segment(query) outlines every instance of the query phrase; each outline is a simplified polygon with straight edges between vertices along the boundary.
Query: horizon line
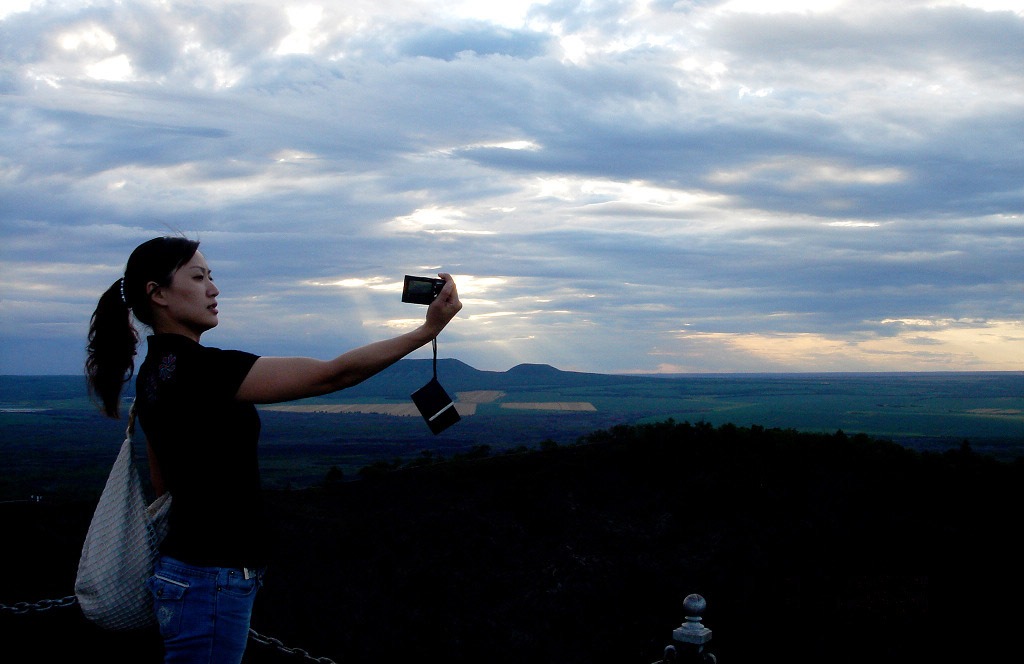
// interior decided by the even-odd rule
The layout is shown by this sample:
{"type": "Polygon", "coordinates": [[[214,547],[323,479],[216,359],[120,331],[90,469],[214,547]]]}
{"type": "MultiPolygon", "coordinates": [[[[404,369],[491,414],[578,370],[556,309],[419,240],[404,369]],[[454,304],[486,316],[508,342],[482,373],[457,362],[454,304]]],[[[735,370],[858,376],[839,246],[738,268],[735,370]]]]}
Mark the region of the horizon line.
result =
{"type": "MultiPolygon", "coordinates": [[[[948,369],[926,370],[890,370],[886,371],[872,370],[857,371],[851,370],[821,371],[805,370],[705,371],[682,372],[624,371],[607,372],[575,369],[562,369],[546,363],[532,362],[521,363],[504,370],[480,369],[458,358],[439,358],[438,362],[449,360],[456,361],[476,371],[491,373],[507,373],[519,367],[529,366],[548,367],[563,373],[580,373],[605,376],[667,379],[697,377],[744,376],[889,376],[908,375],[987,374],[1024,375],[1024,369],[1012,370],[970,370],[948,369]]],[[[0,378],[36,378],[57,377],[70,378],[85,377],[85,373],[44,373],[40,374],[18,373],[0,373],[0,378]]],[[[433,362],[429,359],[415,358],[403,358],[391,366],[407,362],[412,363],[433,362]]]]}

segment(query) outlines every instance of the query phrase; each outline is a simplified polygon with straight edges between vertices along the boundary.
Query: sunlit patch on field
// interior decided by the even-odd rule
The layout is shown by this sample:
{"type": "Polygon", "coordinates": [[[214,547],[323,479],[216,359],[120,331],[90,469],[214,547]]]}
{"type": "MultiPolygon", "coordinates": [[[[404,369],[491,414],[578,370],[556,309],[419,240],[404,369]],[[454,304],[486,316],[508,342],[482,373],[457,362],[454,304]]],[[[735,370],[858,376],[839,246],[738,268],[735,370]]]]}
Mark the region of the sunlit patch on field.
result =
{"type": "Polygon", "coordinates": [[[506,392],[491,390],[480,390],[476,391],[459,392],[456,394],[457,400],[457,405],[461,403],[471,403],[475,404],[488,403],[492,403],[505,396],[506,392]]]}
{"type": "Polygon", "coordinates": [[[982,408],[978,408],[969,410],[965,412],[972,414],[999,416],[1019,416],[1024,415],[1024,411],[1017,409],[982,408]]]}
{"type": "MultiPolygon", "coordinates": [[[[277,405],[264,407],[263,410],[283,412],[333,414],[355,413],[362,414],[377,414],[404,417],[420,417],[421,415],[413,403],[401,404],[325,404],[303,405],[277,405]]],[[[455,404],[457,412],[462,416],[476,415],[476,403],[460,403],[455,404]]]]}
{"type": "Polygon", "coordinates": [[[596,408],[591,403],[585,402],[525,402],[521,403],[504,403],[500,404],[502,408],[520,410],[537,410],[560,411],[587,412],[596,412],[596,408]]]}

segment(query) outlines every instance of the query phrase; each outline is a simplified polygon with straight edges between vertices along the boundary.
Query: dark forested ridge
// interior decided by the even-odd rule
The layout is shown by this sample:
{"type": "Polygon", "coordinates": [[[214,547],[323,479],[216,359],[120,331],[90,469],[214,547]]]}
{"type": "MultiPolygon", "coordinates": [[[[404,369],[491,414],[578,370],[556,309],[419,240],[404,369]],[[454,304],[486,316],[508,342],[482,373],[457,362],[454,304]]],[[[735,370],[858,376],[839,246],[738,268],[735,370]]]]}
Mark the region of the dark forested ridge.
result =
{"type": "MultiPolygon", "coordinates": [[[[945,453],[920,453],[861,435],[799,433],[791,430],[669,422],[617,427],[587,436],[575,445],[547,445],[543,451],[474,455],[304,491],[272,491],[268,496],[281,545],[257,605],[253,628],[340,662],[653,662],[682,618],[681,599],[695,591],[709,601],[704,623],[715,631],[712,646],[721,662],[788,661],[812,662],[999,661],[991,655],[1015,634],[1023,550],[1016,533],[1024,486],[1024,462],[1001,462],[972,451],[969,444],[945,453]]],[[[3,546],[3,569],[19,571],[3,581],[0,602],[70,593],[89,504],[0,506],[14,546],[3,546]]],[[[93,631],[69,608],[59,613],[0,618],[4,642],[15,652],[21,643],[41,654],[32,661],[86,661],[96,654],[101,661],[145,661],[153,642],[143,635],[126,641],[93,631]]],[[[255,645],[246,657],[248,662],[297,661],[255,645]]]]}

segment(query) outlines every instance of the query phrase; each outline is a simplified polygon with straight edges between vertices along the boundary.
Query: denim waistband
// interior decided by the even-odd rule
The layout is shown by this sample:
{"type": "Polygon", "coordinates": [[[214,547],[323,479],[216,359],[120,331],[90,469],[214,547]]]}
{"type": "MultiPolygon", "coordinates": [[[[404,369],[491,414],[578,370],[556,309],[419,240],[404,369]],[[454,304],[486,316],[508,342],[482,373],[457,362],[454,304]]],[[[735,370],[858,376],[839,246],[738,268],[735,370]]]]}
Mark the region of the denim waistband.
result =
{"type": "Polygon", "coordinates": [[[266,571],[266,567],[234,567],[200,566],[193,565],[174,558],[166,554],[160,554],[157,565],[164,566],[172,569],[179,574],[195,578],[216,578],[226,572],[237,572],[247,579],[254,578],[262,578],[266,571]]]}

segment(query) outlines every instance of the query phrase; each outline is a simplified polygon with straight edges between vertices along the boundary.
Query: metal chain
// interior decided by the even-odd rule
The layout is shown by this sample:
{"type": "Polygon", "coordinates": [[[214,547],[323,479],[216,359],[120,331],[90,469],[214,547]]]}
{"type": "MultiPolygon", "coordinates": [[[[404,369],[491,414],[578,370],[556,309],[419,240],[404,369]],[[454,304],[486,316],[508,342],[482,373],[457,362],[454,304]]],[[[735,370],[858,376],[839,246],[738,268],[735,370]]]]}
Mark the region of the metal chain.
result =
{"type": "Polygon", "coordinates": [[[0,613],[18,615],[22,615],[31,612],[41,612],[49,610],[53,608],[60,608],[72,606],[78,601],[75,595],[71,595],[63,598],[54,600],[48,599],[33,603],[25,602],[18,602],[13,605],[8,605],[0,603],[0,613]]]}
{"type": "Polygon", "coordinates": [[[286,646],[279,640],[275,638],[262,635],[250,628],[249,633],[249,638],[257,643],[274,647],[279,651],[286,654],[299,656],[307,660],[321,664],[337,664],[328,657],[315,657],[303,649],[299,648],[293,648],[286,646]]]}

